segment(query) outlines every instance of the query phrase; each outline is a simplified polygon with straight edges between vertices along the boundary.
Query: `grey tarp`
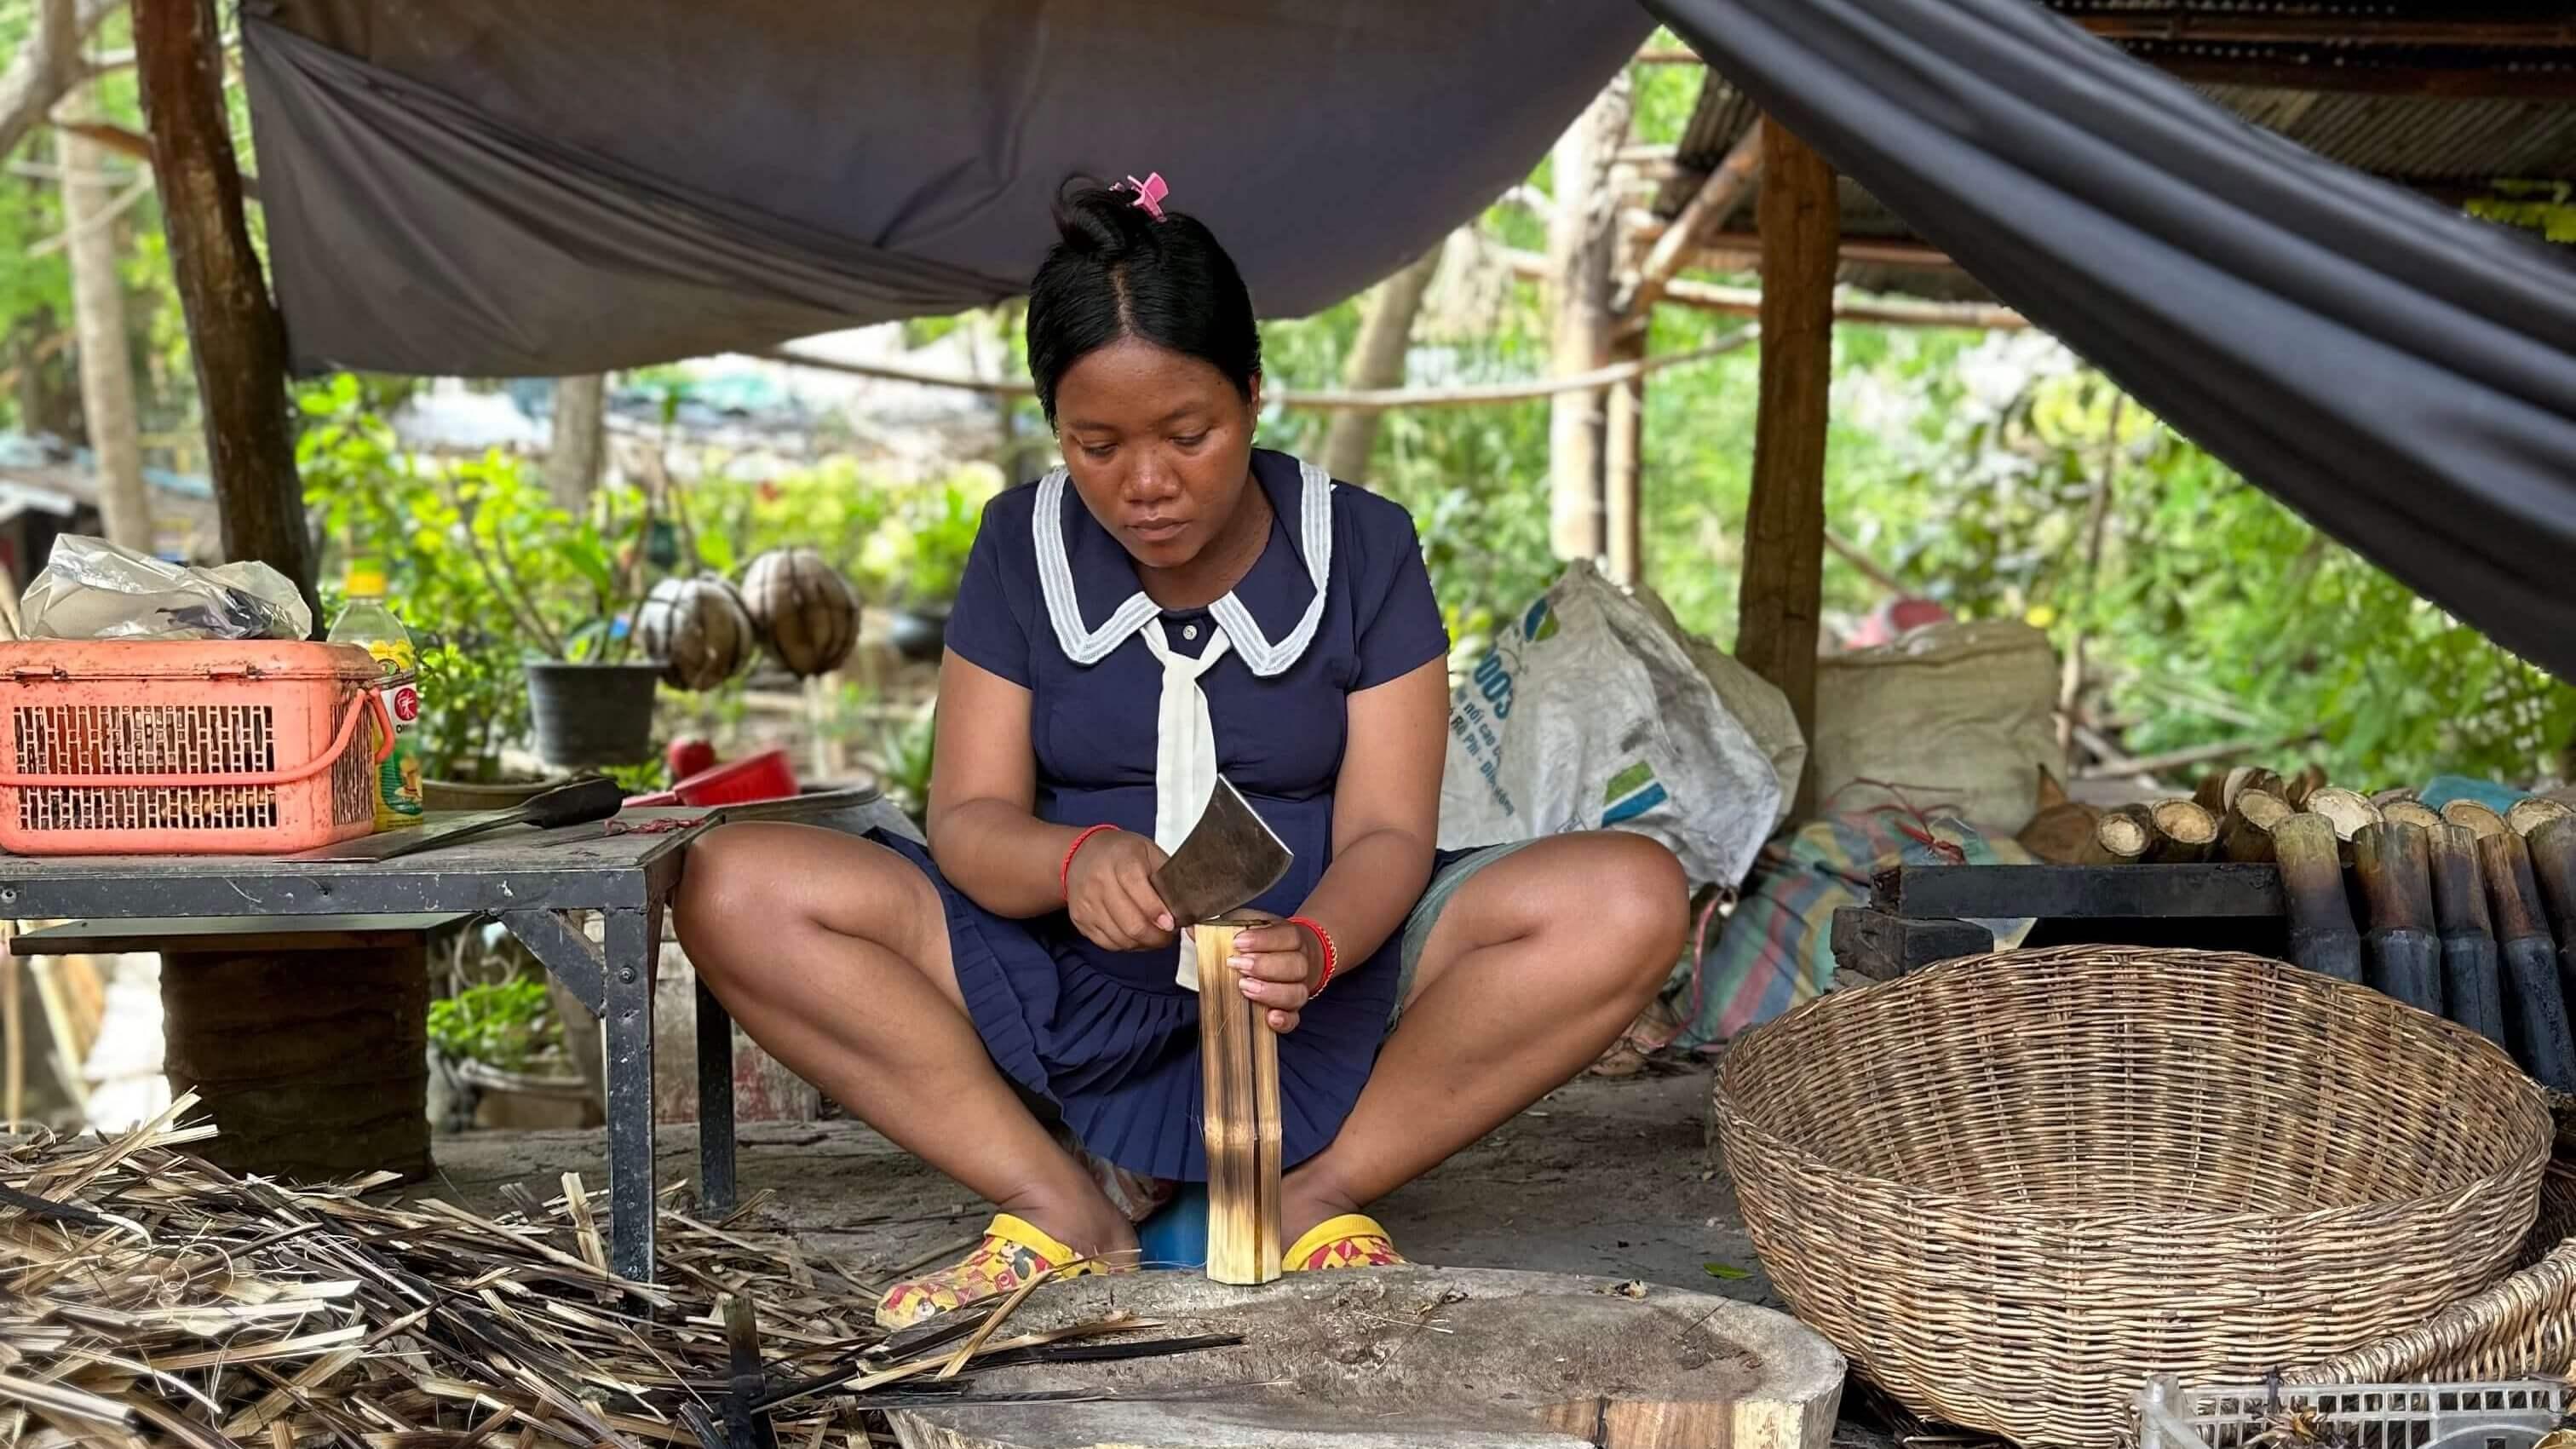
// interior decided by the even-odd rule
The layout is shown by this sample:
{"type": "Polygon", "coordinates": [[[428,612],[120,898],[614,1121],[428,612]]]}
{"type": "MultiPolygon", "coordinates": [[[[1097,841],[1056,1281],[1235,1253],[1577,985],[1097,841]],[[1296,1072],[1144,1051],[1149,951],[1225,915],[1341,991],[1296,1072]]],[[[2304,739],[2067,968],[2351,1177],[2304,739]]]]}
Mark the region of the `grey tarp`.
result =
{"type": "Polygon", "coordinates": [[[2562,677],[2576,678],[2576,271],[2564,253],[2341,168],[2247,123],[2024,0],[1649,0],[1650,7],[1750,96],[2004,299],[2062,338],[2186,435],[2419,592],[2562,677]]]}
{"type": "Polygon", "coordinates": [[[1517,181],[1652,28],[1633,0],[722,0],[244,0],[245,61],[273,269],[295,365],[468,375],[563,375],[764,344],[856,323],[956,311],[1014,294],[1051,241],[1047,204],[1067,174],[1164,173],[1173,198],[1223,235],[1266,315],[1298,315],[1331,304],[1406,263],[1517,181]]]}

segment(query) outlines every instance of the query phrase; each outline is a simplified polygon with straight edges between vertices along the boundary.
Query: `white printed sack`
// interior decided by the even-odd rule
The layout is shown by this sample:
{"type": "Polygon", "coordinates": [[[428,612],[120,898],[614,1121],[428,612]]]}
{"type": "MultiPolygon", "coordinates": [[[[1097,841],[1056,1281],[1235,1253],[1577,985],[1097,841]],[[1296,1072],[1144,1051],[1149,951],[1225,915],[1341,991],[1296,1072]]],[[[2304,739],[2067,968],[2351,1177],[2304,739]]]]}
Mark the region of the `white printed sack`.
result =
{"type": "Polygon", "coordinates": [[[1579,561],[1513,623],[1453,695],[1439,832],[1443,848],[1498,844],[1579,830],[1613,827],[1646,835],[1674,850],[1694,884],[1738,885],[1779,820],[1806,752],[1779,692],[1713,651],[1707,666],[1730,669],[1729,695],[1754,702],[1768,732],[1789,731],[1785,740],[1760,741],[1730,709],[1669,621],[1579,561]]]}

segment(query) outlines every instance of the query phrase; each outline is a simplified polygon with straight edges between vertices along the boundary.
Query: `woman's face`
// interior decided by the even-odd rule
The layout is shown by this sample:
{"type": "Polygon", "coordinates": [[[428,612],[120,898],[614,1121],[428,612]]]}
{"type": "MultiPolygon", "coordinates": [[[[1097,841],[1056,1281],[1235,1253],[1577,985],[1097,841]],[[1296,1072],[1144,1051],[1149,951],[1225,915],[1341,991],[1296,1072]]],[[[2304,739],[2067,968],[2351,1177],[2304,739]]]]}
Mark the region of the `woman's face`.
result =
{"type": "Polygon", "coordinates": [[[1232,523],[1249,487],[1249,457],[1261,389],[1256,375],[1248,402],[1218,369],[1199,359],[1126,337],[1085,355],[1063,374],[1057,386],[1057,432],[1071,482],[1095,518],[1143,566],[1166,569],[1188,565],[1232,523]]]}

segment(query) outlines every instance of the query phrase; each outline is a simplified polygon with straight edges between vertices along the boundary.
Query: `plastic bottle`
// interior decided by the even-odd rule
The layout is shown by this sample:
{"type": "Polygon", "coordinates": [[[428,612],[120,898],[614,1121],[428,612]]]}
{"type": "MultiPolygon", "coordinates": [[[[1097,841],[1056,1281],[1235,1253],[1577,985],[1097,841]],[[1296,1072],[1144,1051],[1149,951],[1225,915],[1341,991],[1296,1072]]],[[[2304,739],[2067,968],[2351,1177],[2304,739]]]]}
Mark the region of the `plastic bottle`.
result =
{"type": "Polygon", "coordinates": [[[386,604],[387,583],[381,567],[366,559],[351,563],[345,578],[346,604],[328,633],[330,642],[362,646],[380,662],[388,682],[380,693],[395,729],[395,747],[380,767],[374,824],[378,831],[421,824],[424,809],[417,744],[414,735],[421,707],[415,646],[406,629],[386,604]]]}

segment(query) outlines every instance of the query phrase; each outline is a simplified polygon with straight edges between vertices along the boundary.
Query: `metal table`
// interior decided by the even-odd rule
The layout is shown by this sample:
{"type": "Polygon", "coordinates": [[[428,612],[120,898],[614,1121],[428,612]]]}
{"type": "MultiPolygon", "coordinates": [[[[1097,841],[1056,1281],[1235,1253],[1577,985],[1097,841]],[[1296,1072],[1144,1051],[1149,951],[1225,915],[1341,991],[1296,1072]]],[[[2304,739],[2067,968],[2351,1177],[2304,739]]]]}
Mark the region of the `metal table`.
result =
{"type": "MultiPolygon", "coordinates": [[[[451,912],[489,916],[502,922],[605,1026],[613,1269],[632,1281],[650,1281],[654,1259],[653,995],[665,905],[681,876],[687,843],[717,818],[707,811],[642,809],[625,811],[614,825],[591,825],[549,835],[521,828],[383,862],[348,863],[223,856],[123,856],[40,858],[0,855],[0,916],[19,919],[367,915],[451,912]],[[579,910],[602,914],[604,946],[594,946],[566,915],[579,910]],[[658,834],[635,829],[663,819],[680,823],[658,834]]],[[[696,991],[702,1198],[710,1213],[729,1212],[736,1196],[731,1019],[701,980],[696,991]]]]}

